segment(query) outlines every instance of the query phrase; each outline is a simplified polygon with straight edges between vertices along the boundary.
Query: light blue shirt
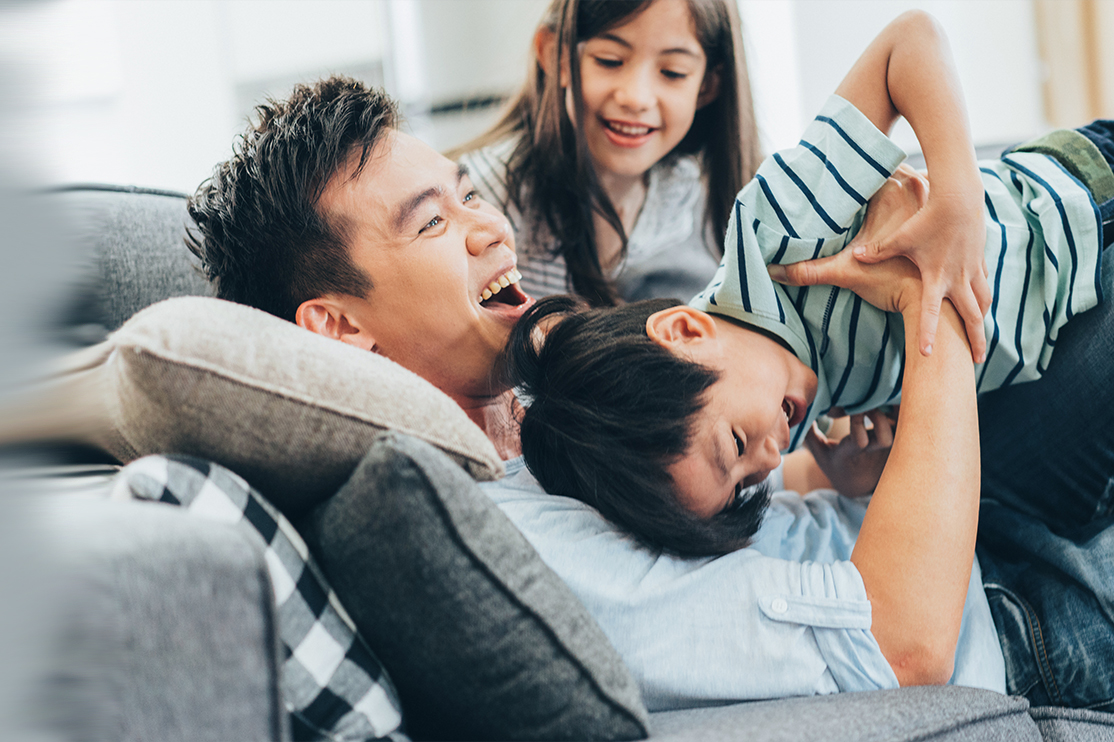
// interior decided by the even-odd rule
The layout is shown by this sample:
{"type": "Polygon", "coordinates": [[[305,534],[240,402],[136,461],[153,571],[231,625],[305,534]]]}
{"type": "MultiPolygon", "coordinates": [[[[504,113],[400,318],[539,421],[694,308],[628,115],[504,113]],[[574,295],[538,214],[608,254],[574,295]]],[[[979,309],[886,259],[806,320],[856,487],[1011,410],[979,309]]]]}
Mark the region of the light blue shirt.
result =
{"type": "MultiPolygon", "coordinates": [[[[591,612],[631,670],[651,711],[735,701],[898,687],[898,681],[871,633],[871,607],[859,572],[849,560],[866,508],[866,501],[845,498],[832,491],[818,491],[803,497],[790,491],[775,494],[762,526],[750,547],[716,558],[679,558],[648,549],[579,500],[546,494],[519,458],[507,462],[507,477],[480,485],[591,612]]],[[[1005,692],[1004,663],[976,561],[973,568],[958,646],[953,683],[1005,692]]],[[[781,486],[780,470],[771,475],[775,490],[781,486]]]]}

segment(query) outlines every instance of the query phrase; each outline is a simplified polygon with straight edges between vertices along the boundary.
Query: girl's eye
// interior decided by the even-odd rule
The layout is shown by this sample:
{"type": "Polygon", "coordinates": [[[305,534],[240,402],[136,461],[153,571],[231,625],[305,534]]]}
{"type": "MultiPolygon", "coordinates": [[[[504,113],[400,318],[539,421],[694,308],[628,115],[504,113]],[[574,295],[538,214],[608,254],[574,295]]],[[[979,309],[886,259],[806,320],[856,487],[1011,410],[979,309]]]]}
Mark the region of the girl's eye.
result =
{"type": "Polygon", "coordinates": [[[595,57],[594,60],[600,66],[607,68],[617,68],[623,64],[621,60],[609,58],[595,57]]]}
{"type": "Polygon", "coordinates": [[[427,230],[435,227],[439,225],[443,220],[441,216],[436,216],[427,223],[419,231],[419,235],[427,230]]]}
{"type": "Polygon", "coordinates": [[[682,80],[688,77],[688,74],[671,70],[662,70],[663,76],[671,80],[682,80]]]}
{"type": "Polygon", "coordinates": [[[745,452],[745,444],[742,440],[738,434],[732,433],[736,447],[738,457],[742,457],[745,452]]]}

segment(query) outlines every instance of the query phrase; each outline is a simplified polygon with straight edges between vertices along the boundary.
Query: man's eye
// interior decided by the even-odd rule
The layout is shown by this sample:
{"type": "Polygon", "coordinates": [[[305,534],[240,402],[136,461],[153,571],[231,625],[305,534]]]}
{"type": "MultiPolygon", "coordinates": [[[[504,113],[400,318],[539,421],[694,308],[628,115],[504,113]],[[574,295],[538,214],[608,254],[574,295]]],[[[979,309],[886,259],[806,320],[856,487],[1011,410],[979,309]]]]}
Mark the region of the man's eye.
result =
{"type": "Polygon", "coordinates": [[[435,227],[439,225],[443,220],[441,216],[436,216],[427,223],[419,231],[419,235],[427,230],[435,227]]]}
{"type": "Polygon", "coordinates": [[[738,457],[742,457],[745,452],[745,444],[738,434],[732,433],[736,447],[738,457]]]}

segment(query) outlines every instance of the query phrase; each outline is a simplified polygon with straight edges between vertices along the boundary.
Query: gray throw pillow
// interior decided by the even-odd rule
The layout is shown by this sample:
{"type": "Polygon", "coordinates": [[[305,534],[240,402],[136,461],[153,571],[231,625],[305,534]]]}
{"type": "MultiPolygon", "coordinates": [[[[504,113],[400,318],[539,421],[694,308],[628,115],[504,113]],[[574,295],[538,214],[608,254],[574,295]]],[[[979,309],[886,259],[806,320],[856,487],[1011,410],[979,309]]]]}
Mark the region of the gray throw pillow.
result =
{"type": "Polygon", "coordinates": [[[631,675],[592,617],[509,521],[461,468],[429,444],[400,433],[385,433],[376,440],[345,486],[310,514],[300,529],[358,629],[395,680],[410,735],[416,739],[585,740],[641,739],[647,736],[648,716],[631,675]]]}

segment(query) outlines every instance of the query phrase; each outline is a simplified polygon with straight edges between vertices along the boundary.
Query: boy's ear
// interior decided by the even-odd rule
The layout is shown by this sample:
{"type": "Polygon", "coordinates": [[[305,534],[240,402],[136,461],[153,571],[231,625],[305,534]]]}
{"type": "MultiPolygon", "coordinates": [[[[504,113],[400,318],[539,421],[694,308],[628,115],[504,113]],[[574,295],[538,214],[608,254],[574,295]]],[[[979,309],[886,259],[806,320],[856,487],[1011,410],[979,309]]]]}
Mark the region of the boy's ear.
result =
{"type": "Polygon", "coordinates": [[[651,340],[665,348],[679,354],[683,354],[694,345],[716,337],[716,325],[712,317],[706,313],[685,305],[678,305],[655,313],[649,316],[646,324],[647,333],[651,340]]]}
{"type": "MultiPolygon", "coordinates": [[[[558,41],[554,32],[543,25],[535,33],[533,46],[536,59],[548,78],[556,74],[558,41]]],[[[569,68],[567,59],[562,59],[558,83],[561,88],[569,87],[569,68]]]]}
{"type": "Polygon", "coordinates": [[[371,331],[363,323],[356,311],[356,303],[364,301],[355,297],[328,295],[303,302],[296,311],[295,320],[298,325],[313,332],[368,351],[380,352],[371,331]]]}
{"type": "Polygon", "coordinates": [[[702,108],[715,100],[719,94],[722,76],[721,73],[721,68],[718,64],[716,67],[706,70],[698,95],[696,106],[698,110],[702,108]]]}

